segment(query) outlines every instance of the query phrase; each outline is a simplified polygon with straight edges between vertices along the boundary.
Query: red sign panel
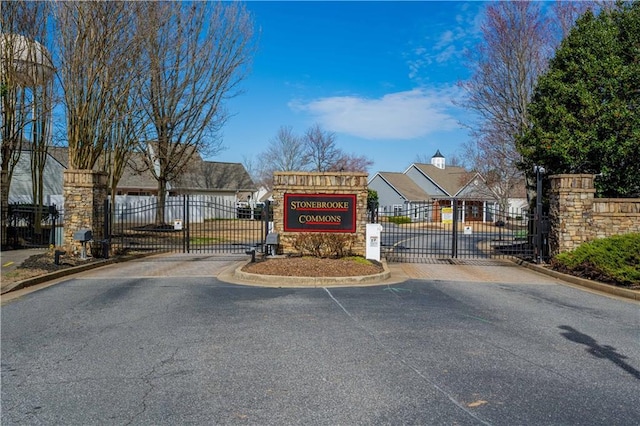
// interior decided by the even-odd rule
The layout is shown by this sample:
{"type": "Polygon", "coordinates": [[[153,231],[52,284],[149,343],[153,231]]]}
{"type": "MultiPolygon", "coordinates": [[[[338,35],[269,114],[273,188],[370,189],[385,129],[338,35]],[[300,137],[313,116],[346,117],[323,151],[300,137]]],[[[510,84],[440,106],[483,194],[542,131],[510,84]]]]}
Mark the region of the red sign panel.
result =
{"type": "Polygon", "coordinates": [[[284,194],[284,231],[291,232],[333,232],[352,233],[356,231],[356,194],[284,194]]]}

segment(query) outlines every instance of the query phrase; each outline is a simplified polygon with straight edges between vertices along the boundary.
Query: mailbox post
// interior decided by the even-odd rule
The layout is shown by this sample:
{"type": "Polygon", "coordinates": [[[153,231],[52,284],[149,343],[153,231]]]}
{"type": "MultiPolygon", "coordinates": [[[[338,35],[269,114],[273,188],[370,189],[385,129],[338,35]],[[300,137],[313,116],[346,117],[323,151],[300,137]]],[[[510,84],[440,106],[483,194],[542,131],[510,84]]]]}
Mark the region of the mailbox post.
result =
{"type": "Polygon", "coordinates": [[[279,244],[279,235],[280,234],[271,232],[267,234],[265,244],[267,247],[267,251],[269,255],[273,255],[277,254],[277,248],[279,244]]]}
{"type": "Polygon", "coordinates": [[[82,242],[81,259],[86,260],[87,256],[86,255],[86,243],[93,240],[92,231],[88,229],[82,229],[74,232],[73,236],[74,240],[82,242]]]}
{"type": "Polygon", "coordinates": [[[372,260],[380,261],[381,234],[383,227],[379,224],[366,224],[366,258],[372,260]]]}

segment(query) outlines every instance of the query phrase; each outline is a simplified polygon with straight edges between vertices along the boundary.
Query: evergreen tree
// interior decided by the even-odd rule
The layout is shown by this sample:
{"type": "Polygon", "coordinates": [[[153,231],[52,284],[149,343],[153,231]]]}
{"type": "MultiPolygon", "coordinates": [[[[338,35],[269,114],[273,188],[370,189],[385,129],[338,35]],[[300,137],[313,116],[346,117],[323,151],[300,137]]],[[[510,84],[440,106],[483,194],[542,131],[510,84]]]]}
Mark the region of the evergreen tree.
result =
{"type": "Polygon", "coordinates": [[[610,197],[636,197],[640,195],[640,2],[624,3],[620,2],[616,7],[605,9],[597,16],[589,11],[578,20],[575,27],[561,44],[550,64],[549,70],[539,78],[528,111],[530,120],[528,129],[518,142],[518,148],[524,159],[522,167],[526,173],[533,173],[533,165],[545,166],[548,174],[571,173],[599,174],[595,184],[599,195],[610,197]]]}

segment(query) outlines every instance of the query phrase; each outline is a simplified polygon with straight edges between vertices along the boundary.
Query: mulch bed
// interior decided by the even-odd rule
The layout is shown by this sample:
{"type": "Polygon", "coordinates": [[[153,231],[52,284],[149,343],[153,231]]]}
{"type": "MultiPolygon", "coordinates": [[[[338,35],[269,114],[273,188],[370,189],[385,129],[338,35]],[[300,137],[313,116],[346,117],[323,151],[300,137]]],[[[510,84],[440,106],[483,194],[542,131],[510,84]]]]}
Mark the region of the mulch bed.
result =
{"type": "Polygon", "coordinates": [[[249,273],[269,275],[309,277],[344,277],[349,276],[372,275],[384,272],[384,268],[380,263],[372,262],[365,263],[348,258],[336,259],[309,257],[287,257],[283,258],[272,258],[247,264],[242,270],[249,273]]]}

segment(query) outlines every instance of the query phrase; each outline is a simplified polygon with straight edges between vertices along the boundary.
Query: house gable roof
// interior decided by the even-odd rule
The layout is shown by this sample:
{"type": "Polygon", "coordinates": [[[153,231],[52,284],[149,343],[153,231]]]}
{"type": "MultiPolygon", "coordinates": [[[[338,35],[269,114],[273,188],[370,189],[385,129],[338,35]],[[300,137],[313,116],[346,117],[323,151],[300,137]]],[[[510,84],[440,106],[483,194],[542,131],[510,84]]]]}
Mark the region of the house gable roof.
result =
{"type": "Polygon", "coordinates": [[[408,201],[425,201],[431,197],[408,176],[402,173],[394,172],[378,172],[377,174],[382,179],[399,194],[408,201]]]}
{"type": "Polygon", "coordinates": [[[246,170],[241,163],[217,162],[194,160],[194,163],[184,175],[177,179],[174,185],[174,189],[197,190],[242,191],[247,191],[252,192],[256,191],[256,186],[246,170]]]}
{"type": "Polygon", "coordinates": [[[490,199],[497,199],[498,198],[494,191],[488,186],[485,179],[478,173],[474,173],[465,185],[464,183],[454,195],[461,198],[481,199],[485,200],[490,199]]]}
{"type": "Polygon", "coordinates": [[[451,166],[442,169],[430,164],[414,163],[404,172],[406,173],[412,166],[419,171],[426,177],[439,187],[450,196],[454,196],[468,182],[467,177],[469,174],[463,167],[451,166]]]}

